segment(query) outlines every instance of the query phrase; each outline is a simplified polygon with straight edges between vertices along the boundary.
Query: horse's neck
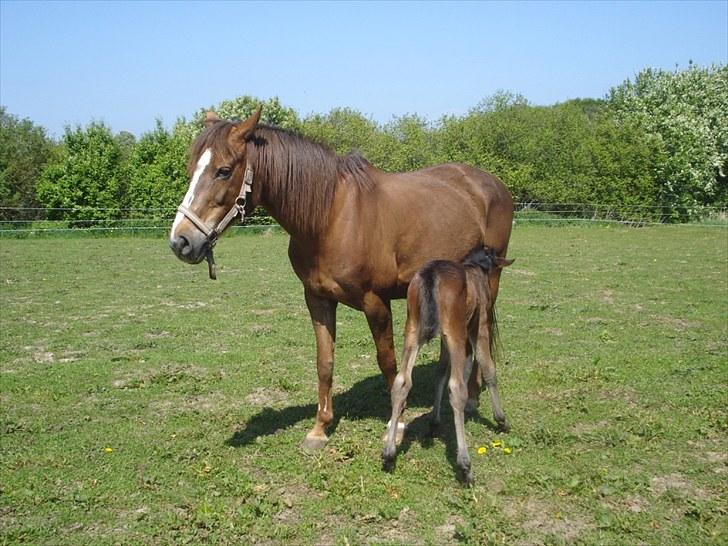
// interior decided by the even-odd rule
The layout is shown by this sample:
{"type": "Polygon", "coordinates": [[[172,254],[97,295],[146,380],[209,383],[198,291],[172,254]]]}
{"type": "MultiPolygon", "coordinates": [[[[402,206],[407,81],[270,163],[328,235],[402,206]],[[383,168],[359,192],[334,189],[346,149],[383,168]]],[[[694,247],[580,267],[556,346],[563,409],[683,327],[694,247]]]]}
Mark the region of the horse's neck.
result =
{"type": "MultiPolygon", "coordinates": [[[[328,225],[337,192],[358,185],[345,183],[340,178],[348,174],[340,170],[342,159],[329,150],[300,136],[266,128],[260,132],[261,144],[257,146],[251,159],[255,173],[254,195],[257,204],[262,205],[291,236],[316,238],[328,225]]],[[[343,164],[347,168],[362,168],[357,161],[343,164]]]]}

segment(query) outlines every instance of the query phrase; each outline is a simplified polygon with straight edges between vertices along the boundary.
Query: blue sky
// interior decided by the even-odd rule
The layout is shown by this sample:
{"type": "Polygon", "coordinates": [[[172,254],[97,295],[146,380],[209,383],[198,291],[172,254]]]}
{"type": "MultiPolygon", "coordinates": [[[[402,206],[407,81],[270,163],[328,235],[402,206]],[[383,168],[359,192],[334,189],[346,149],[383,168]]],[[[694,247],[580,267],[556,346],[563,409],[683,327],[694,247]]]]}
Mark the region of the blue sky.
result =
{"type": "Polygon", "coordinates": [[[705,2],[361,2],[9,2],[0,0],[0,102],[11,114],[31,119],[59,137],[65,126],[103,120],[115,131],[128,130],[138,135],[153,128],[156,117],[171,125],[179,115],[188,117],[197,110],[243,94],[267,98],[274,96],[304,115],[347,105],[384,123],[401,114],[416,113],[434,121],[444,114],[461,115],[500,88],[519,93],[535,104],[549,104],[579,97],[603,97],[609,89],[647,67],[671,68],[687,66],[690,60],[701,65],[728,63],[728,0],[705,2]]]}

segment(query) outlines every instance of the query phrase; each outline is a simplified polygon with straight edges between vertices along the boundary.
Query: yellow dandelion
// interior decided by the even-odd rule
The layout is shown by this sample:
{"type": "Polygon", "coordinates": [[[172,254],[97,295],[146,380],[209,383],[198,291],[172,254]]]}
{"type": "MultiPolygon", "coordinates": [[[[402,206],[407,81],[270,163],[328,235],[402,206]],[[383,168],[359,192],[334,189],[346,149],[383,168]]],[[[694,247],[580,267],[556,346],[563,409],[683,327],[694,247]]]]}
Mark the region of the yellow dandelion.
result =
{"type": "Polygon", "coordinates": [[[506,454],[510,454],[512,452],[512,448],[508,447],[505,447],[503,450],[504,453],[506,454]]]}
{"type": "Polygon", "coordinates": [[[107,448],[104,448],[104,452],[108,453],[112,453],[113,452],[113,448],[109,447],[105,447],[107,448]]]}
{"type": "Polygon", "coordinates": [[[497,439],[491,442],[493,448],[496,448],[503,447],[503,444],[501,440],[497,439]]]}
{"type": "Polygon", "coordinates": [[[478,448],[477,453],[480,455],[482,455],[486,454],[487,451],[487,447],[483,446],[482,446],[478,448]]]}

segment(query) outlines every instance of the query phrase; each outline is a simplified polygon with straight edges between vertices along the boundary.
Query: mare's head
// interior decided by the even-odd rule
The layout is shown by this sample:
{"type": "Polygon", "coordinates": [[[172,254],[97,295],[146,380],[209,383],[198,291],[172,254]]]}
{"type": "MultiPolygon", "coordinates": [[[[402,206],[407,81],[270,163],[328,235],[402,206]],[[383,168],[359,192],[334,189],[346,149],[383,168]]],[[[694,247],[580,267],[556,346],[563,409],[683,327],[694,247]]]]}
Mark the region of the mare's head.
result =
{"type": "Polygon", "coordinates": [[[206,128],[192,145],[188,170],[191,177],[191,182],[172,226],[169,243],[177,257],[188,263],[199,263],[210,254],[216,238],[227,226],[222,220],[234,211],[239,197],[244,193],[243,186],[247,162],[246,141],[257,125],[260,115],[259,109],[247,120],[236,123],[220,121],[214,113],[208,112],[205,122],[206,128]]]}

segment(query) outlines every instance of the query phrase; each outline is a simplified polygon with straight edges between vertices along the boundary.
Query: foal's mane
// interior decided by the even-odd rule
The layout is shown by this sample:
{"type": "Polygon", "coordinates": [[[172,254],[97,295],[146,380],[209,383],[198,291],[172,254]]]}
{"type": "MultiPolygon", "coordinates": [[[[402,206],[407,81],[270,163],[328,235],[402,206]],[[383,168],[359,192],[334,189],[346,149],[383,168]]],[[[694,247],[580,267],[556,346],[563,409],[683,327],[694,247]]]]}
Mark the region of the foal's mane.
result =
{"type": "MultiPolygon", "coordinates": [[[[247,139],[247,153],[254,172],[254,180],[264,184],[263,192],[268,202],[274,204],[282,215],[304,233],[314,234],[325,228],[338,182],[352,184],[363,190],[370,190],[373,184],[371,164],[358,153],[339,155],[329,147],[294,132],[271,126],[259,124],[247,139]]],[[[234,124],[230,122],[218,122],[204,131],[195,143],[192,152],[193,161],[208,147],[227,146],[227,138],[234,124]]],[[[234,155],[240,150],[228,150],[234,155]]]]}

